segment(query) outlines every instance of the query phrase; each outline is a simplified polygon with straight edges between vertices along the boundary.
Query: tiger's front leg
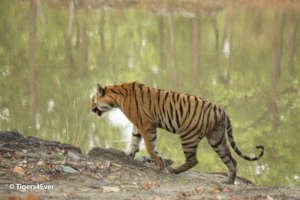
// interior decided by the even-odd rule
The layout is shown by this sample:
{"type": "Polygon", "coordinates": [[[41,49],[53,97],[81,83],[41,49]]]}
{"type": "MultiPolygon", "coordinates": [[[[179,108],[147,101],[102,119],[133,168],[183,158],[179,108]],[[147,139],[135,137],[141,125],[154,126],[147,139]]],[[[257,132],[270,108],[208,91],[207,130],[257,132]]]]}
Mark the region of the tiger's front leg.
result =
{"type": "Polygon", "coordinates": [[[136,126],[134,126],[132,132],[131,142],[127,154],[131,159],[134,159],[137,152],[139,152],[139,148],[142,137],[142,136],[136,126]]]}
{"type": "Polygon", "coordinates": [[[164,161],[157,151],[155,145],[157,136],[156,135],[156,127],[151,126],[147,128],[144,128],[141,132],[142,136],[144,140],[147,151],[151,157],[151,158],[155,160],[158,167],[161,171],[165,169],[165,166],[164,161]]]}

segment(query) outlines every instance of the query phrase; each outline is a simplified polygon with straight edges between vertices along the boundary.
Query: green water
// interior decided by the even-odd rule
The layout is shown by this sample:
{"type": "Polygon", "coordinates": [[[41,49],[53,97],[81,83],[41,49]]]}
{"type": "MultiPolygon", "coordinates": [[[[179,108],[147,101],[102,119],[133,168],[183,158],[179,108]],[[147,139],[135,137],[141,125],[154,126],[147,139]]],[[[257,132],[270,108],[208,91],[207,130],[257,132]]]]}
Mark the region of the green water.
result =
{"type": "MultiPolygon", "coordinates": [[[[135,4],[104,6],[100,4],[73,4],[68,1],[36,1],[43,4],[34,4],[29,1],[1,0],[0,7],[0,130],[17,130],[27,136],[36,136],[79,146],[85,153],[94,146],[111,147],[126,150],[129,139],[130,123],[117,111],[101,119],[89,111],[89,98],[98,82],[105,85],[134,81],[138,81],[153,87],[184,92],[200,96],[221,105],[231,117],[235,139],[240,149],[247,155],[255,155],[255,145],[265,145],[265,156],[257,162],[250,162],[243,160],[233,153],[239,164],[238,175],[248,178],[258,184],[267,185],[300,185],[300,133],[300,81],[300,13],[298,9],[285,8],[222,6],[201,7],[164,4],[157,6],[135,4]]],[[[158,129],[158,151],[165,157],[174,159],[177,165],[185,161],[178,137],[158,129]]],[[[196,168],[202,171],[228,171],[204,139],[200,144],[198,150],[199,163],[196,168]]],[[[139,155],[147,154],[144,149],[139,155]]]]}

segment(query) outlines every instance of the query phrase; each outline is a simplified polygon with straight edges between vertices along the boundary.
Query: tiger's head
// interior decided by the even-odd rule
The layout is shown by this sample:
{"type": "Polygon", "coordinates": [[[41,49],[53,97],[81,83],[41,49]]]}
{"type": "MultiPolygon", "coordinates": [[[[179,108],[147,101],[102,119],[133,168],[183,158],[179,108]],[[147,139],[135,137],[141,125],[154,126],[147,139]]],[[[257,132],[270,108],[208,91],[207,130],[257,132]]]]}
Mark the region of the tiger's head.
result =
{"type": "Polygon", "coordinates": [[[106,95],[107,91],[106,87],[104,88],[99,84],[97,84],[97,89],[93,96],[92,97],[90,105],[90,109],[94,112],[100,117],[106,112],[111,110],[111,109],[115,107],[113,101],[113,99],[108,95],[106,95]]]}

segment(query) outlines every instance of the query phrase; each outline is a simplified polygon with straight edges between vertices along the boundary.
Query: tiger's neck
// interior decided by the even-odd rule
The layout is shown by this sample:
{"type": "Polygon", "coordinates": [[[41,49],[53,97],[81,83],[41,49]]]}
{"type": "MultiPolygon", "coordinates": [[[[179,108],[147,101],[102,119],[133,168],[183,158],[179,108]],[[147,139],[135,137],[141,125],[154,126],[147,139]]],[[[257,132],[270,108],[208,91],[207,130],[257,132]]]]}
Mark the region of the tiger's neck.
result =
{"type": "Polygon", "coordinates": [[[141,110],[145,110],[144,107],[148,105],[150,103],[148,99],[146,99],[146,95],[144,94],[148,88],[142,84],[135,82],[131,82],[133,83],[128,83],[119,85],[111,86],[108,87],[109,94],[113,97],[114,101],[114,103],[117,107],[123,111],[123,112],[131,122],[138,126],[142,122],[144,118],[142,114],[142,111],[144,115],[145,113],[141,110]],[[145,96],[145,99],[142,98],[145,96]]]}
{"type": "Polygon", "coordinates": [[[137,83],[133,82],[134,83],[127,83],[119,85],[108,86],[107,88],[107,92],[109,96],[113,99],[115,107],[117,107],[121,109],[124,112],[129,105],[127,104],[130,104],[130,100],[133,94],[135,89],[134,88],[137,83]]]}

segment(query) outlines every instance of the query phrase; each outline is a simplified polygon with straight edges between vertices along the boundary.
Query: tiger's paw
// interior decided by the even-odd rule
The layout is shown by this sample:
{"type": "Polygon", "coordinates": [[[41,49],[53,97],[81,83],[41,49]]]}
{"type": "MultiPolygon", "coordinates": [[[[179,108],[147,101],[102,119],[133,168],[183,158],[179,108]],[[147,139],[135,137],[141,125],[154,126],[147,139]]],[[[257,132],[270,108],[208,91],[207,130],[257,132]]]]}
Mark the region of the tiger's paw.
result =
{"type": "Polygon", "coordinates": [[[174,174],[176,174],[176,169],[172,168],[174,167],[168,166],[167,169],[169,172],[169,173],[174,174]]]}
{"type": "Polygon", "coordinates": [[[222,181],[221,183],[229,185],[227,184],[231,185],[234,185],[234,181],[228,180],[226,181],[222,181]]]}
{"type": "Polygon", "coordinates": [[[127,152],[126,155],[132,160],[134,160],[136,152],[127,152]]]}
{"type": "Polygon", "coordinates": [[[226,181],[222,181],[223,184],[231,184],[231,185],[235,183],[235,178],[233,177],[229,177],[226,181]]]}

